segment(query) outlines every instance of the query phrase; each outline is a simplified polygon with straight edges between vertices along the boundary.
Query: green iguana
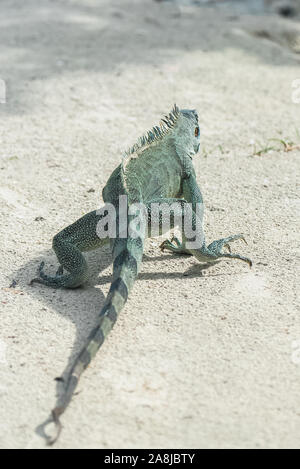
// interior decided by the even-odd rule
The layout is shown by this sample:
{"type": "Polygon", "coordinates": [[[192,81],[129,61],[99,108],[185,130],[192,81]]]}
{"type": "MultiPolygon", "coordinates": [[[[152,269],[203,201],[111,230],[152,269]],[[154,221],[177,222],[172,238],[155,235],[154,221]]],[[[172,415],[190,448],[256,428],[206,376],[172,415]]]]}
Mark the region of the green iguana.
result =
{"type": "Polygon", "coordinates": [[[193,255],[201,262],[209,263],[224,258],[240,259],[252,265],[251,260],[238,254],[231,253],[229,242],[239,239],[245,240],[242,234],[227,237],[206,245],[202,225],[204,211],[197,212],[197,207],[203,205],[202,195],[197,183],[192,158],[200,150],[200,133],[197,110],[180,110],[175,104],[172,111],[157,125],[126,152],[120,165],[114,170],[102,192],[104,203],[113,205],[116,215],[116,224],[119,228],[116,237],[99,237],[97,226],[107,216],[107,212],[94,211],[87,214],[54,236],[53,247],[58,259],[60,266],[54,278],[43,273],[44,262],[39,266],[39,277],[31,281],[54,287],[77,288],[87,280],[88,265],[82,253],[110,243],[113,260],[113,273],[111,285],[103,307],[99,314],[97,323],[68,375],[63,394],[56,407],[52,411],[52,417],[56,425],[57,434],[49,443],[53,443],[59,435],[61,428],[59,417],[67,408],[82,373],[87,367],[114,325],[138,274],[142,260],[145,236],[149,235],[152,221],[152,207],[158,206],[158,215],[159,235],[164,231],[165,212],[159,207],[170,207],[170,226],[166,226],[168,230],[176,224],[178,212],[182,215],[182,224],[187,213],[190,217],[191,229],[188,234],[183,230],[181,244],[176,237],[175,243],[166,239],[160,247],[176,253],[187,253],[193,255]],[[140,211],[140,221],[145,223],[149,231],[137,230],[131,234],[128,226],[135,220],[130,208],[136,204],[143,205],[146,209],[140,211]],[[125,214],[127,225],[125,232],[121,233],[120,220],[123,215],[119,207],[119,196],[126,196],[125,214]],[[190,212],[184,210],[187,206],[191,207],[190,212]],[[223,252],[224,247],[230,252],[223,252]],[[64,268],[69,272],[64,274],[64,268]]]}

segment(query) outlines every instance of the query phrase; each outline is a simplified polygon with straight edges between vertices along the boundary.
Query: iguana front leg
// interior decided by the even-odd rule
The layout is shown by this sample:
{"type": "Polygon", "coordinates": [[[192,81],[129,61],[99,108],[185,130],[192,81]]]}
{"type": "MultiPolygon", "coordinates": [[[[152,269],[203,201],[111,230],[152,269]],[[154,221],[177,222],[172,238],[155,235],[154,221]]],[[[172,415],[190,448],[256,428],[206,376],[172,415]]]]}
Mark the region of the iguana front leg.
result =
{"type": "Polygon", "coordinates": [[[168,250],[178,254],[194,255],[200,262],[213,262],[217,261],[221,257],[225,257],[234,258],[246,261],[251,267],[252,261],[245,257],[238,254],[231,254],[231,249],[229,243],[235,240],[240,239],[247,243],[243,235],[242,234],[238,235],[235,235],[220,239],[213,242],[204,249],[197,250],[186,249],[186,240],[183,234],[184,242],[180,242],[178,238],[174,237],[170,240],[166,240],[161,243],[160,247],[161,251],[168,250]],[[229,253],[223,252],[222,251],[223,246],[228,249],[229,253]]]}
{"type": "Polygon", "coordinates": [[[97,234],[97,224],[103,215],[98,214],[96,210],[85,215],[53,237],[53,248],[57,256],[60,266],[54,277],[45,274],[43,270],[44,262],[42,262],[39,268],[39,277],[31,280],[30,284],[39,283],[56,288],[76,288],[86,282],[88,269],[87,263],[82,253],[83,252],[95,249],[109,243],[109,238],[99,238],[97,234]],[[69,273],[62,275],[65,268],[69,273]]]}
{"type": "Polygon", "coordinates": [[[189,253],[193,255],[201,262],[214,262],[223,258],[239,259],[248,263],[251,268],[253,262],[248,258],[236,253],[231,253],[230,242],[240,239],[247,242],[242,234],[234,235],[214,241],[207,246],[206,246],[203,228],[203,201],[200,189],[196,181],[195,175],[191,174],[189,177],[183,180],[183,194],[184,200],[192,205],[192,230],[201,241],[200,247],[194,248],[189,248],[189,243],[195,241],[195,238],[191,237],[187,237],[185,232],[183,229],[183,242],[181,243],[173,237],[172,241],[166,240],[161,245],[161,250],[169,250],[176,253],[184,254],[189,253]],[[222,248],[227,248],[229,252],[224,252],[222,248]],[[197,203],[200,208],[197,213],[197,203]],[[174,239],[177,244],[172,243],[174,239]]]}

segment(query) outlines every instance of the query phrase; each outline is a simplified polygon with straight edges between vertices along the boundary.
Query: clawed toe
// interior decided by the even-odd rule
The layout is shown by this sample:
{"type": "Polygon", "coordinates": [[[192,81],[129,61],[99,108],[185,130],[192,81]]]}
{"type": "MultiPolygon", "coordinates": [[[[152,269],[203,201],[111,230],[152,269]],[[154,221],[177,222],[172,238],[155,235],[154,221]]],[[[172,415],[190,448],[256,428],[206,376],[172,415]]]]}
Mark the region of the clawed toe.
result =
{"type": "Polygon", "coordinates": [[[249,258],[236,254],[232,253],[230,243],[236,240],[241,240],[247,244],[247,242],[243,234],[239,234],[231,236],[214,241],[206,248],[217,258],[221,258],[224,257],[228,258],[239,259],[247,263],[252,268],[252,262],[249,258]],[[224,252],[223,249],[224,248],[229,252],[224,252]]]}
{"type": "Polygon", "coordinates": [[[246,257],[240,255],[238,254],[224,253],[219,257],[224,257],[234,259],[238,259],[243,261],[247,263],[249,266],[251,268],[253,264],[252,260],[246,257]]]}
{"type": "Polygon", "coordinates": [[[57,276],[55,277],[59,276],[63,275],[64,269],[62,265],[60,265],[57,271],[55,276],[57,276]]]}
{"type": "Polygon", "coordinates": [[[238,235],[233,235],[223,239],[224,240],[219,240],[224,242],[224,247],[227,244],[236,240],[241,240],[246,244],[248,244],[246,240],[244,235],[242,234],[236,234],[238,235]]]}
{"type": "Polygon", "coordinates": [[[44,276],[43,270],[45,263],[46,262],[42,261],[38,268],[38,271],[39,277],[34,278],[30,281],[29,285],[33,285],[35,283],[39,283],[43,284],[44,283],[43,278],[43,274],[44,276]]]}
{"type": "Polygon", "coordinates": [[[166,249],[177,254],[182,254],[191,255],[190,251],[187,250],[179,240],[179,239],[173,236],[171,240],[166,240],[162,242],[160,246],[160,250],[163,252],[166,249]],[[174,240],[174,244],[173,242],[174,240]]]}
{"type": "Polygon", "coordinates": [[[173,247],[176,247],[168,240],[164,240],[160,245],[159,247],[162,252],[164,252],[164,250],[169,248],[169,249],[173,247]]]}
{"type": "Polygon", "coordinates": [[[252,260],[243,256],[238,256],[240,257],[236,257],[236,258],[241,260],[247,263],[248,263],[249,267],[251,268],[253,264],[252,260]]]}
{"type": "Polygon", "coordinates": [[[34,278],[30,281],[29,285],[31,286],[35,283],[42,283],[40,284],[44,283],[42,279],[40,278],[34,278]]]}
{"type": "Polygon", "coordinates": [[[238,235],[234,235],[214,241],[208,246],[208,249],[218,255],[222,254],[222,249],[225,248],[231,253],[231,248],[229,244],[230,243],[237,240],[241,240],[247,244],[247,242],[243,234],[236,234],[238,235]]]}
{"type": "Polygon", "coordinates": [[[181,248],[182,246],[182,244],[177,237],[173,236],[172,235],[171,241],[171,245],[174,241],[178,247],[181,248]]]}
{"type": "Polygon", "coordinates": [[[246,238],[245,239],[244,235],[241,234],[239,239],[241,239],[247,246],[248,244],[246,238]]]}

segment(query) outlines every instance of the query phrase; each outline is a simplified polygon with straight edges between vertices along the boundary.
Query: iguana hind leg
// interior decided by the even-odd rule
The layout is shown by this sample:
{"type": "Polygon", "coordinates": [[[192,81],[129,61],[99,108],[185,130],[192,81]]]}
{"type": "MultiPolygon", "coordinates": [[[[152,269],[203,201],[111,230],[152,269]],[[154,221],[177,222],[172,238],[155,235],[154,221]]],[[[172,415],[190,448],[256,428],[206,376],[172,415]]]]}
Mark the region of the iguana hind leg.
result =
{"type": "Polygon", "coordinates": [[[76,288],[83,284],[87,278],[88,266],[82,252],[92,250],[102,246],[109,242],[109,238],[99,238],[97,234],[97,224],[103,215],[99,215],[96,211],[92,211],[64,229],[53,238],[53,248],[57,256],[60,266],[55,276],[49,276],[43,272],[44,263],[42,262],[39,268],[39,277],[32,280],[30,284],[39,283],[56,288],[64,287],[67,288],[76,288]],[[65,268],[69,273],[63,274],[65,268]]]}

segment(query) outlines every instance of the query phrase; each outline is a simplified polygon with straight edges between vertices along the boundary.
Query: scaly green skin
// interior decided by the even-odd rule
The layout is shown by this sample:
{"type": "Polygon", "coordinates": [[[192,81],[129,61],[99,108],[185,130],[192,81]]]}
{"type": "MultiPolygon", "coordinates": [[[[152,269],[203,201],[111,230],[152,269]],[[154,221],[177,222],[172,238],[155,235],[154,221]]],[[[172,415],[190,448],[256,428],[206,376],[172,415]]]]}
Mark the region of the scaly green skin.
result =
{"type": "MultiPolygon", "coordinates": [[[[155,127],[125,154],[122,162],[112,174],[103,190],[103,199],[105,203],[112,203],[116,210],[118,222],[119,195],[127,195],[127,211],[133,203],[142,203],[147,207],[146,220],[150,229],[151,219],[151,203],[156,202],[163,203],[170,207],[176,201],[182,214],[187,203],[192,204],[192,226],[199,231],[202,240],[200,248],[188,249],[185,244],[194,238],[186,239],[184,232],[182,245],[176,238],[175,244],[167,240],[162,243],[161,248],[174,252],[192,254],[201,262],[214,262],[222,258],[234,258],[243,260],[251,266],[251,259],[229,252],[222,252],[223,246],[229,249],[229,242],[238,239],[244,239],[242,235],[235,235],[215,241],[206,247],[202,224],[203,213],[200,217],[201,225],[196,225],[196,204],[202,204],[202,196],[197,183],[191,158],[199,151],[200,135],[197,112],[193,110],[181,110],[175,105],[170,114],[163,119],[159,127],[155,127]]],[[[102,216],[97,211],[93,211],[58,233],[53,240],[53,248],[61,265],[54,278],[43,273],[43,262],[39,269],[39,277],[31,281],[54,287],[77,288],[86,281],[88,267],[82,252],[92,250],[110,242],[113,260],[113,278],[107,298],[98,318],[98,323],[92,332],[70,371],[63,396],[52,412],[52,416],[57,428],[57,435],[48,443],[52,444],[57,438],[61,430],[59,417],[68,406],[81,374],[89,364],[115,323],[138,274],[142,259],[145,234],[134,238],[127,233],[125,238],[118,237],[114,239],[105,238],[100,239],[97,234],[97,225],[102,216]],[[63,274],[65,268],[69,273],[63,274]]],[[[159,235],[163,232],[164,212],[159,210],[159,235]]],[[[175,208],[171,217],[171,228],[175,223],[175,208]]],[[[128,214],[128,225],[134,216],[128,214]]]]}

